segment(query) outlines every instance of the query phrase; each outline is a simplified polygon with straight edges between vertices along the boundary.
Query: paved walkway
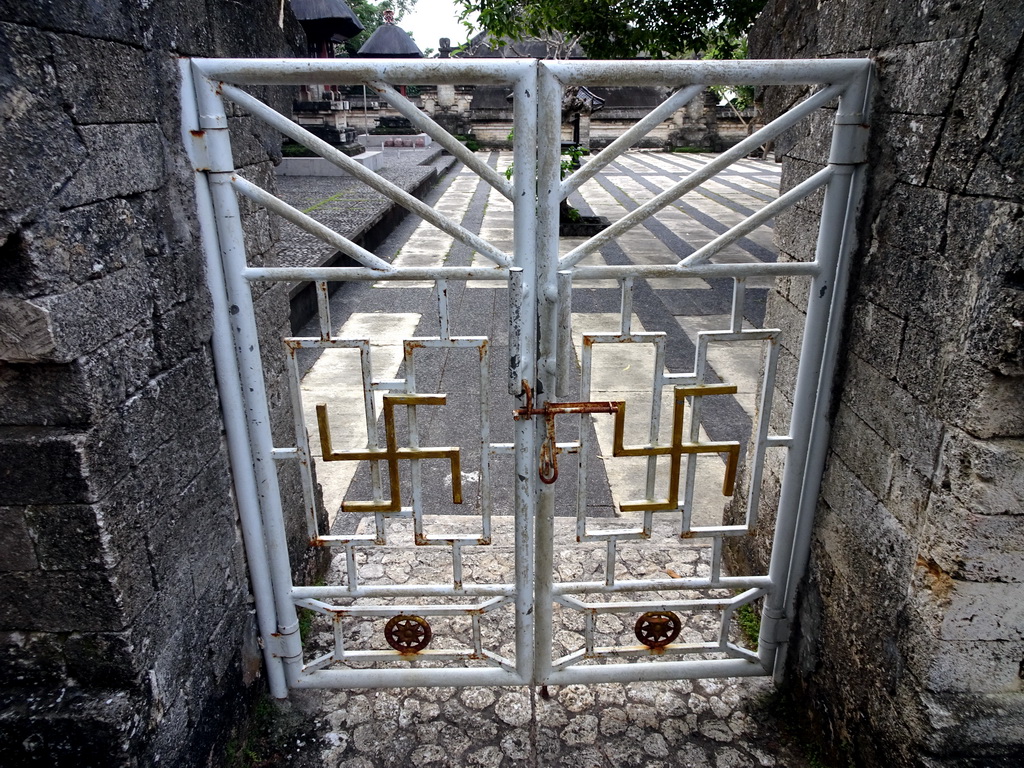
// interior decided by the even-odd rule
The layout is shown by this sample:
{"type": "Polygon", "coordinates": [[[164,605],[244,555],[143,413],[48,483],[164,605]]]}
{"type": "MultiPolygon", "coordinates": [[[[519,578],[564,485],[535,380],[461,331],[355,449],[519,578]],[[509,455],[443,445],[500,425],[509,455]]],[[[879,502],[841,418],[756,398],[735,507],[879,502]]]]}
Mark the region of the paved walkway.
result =
{"type": "MultiPolygon", "coordinates": [[[[312,721],[316,736],[298,750],[309,764],[355,768],[386,766],[688,766],[716,768],[805,765],[775,718],[771,683],[761,678],[530,688],[427,688],[380,691],[306,691],[293,693],[294,708],[312,721]]],[[[415,379],[415,392],[446,393],[447,405],[418,407],[416,424],[422,446],[458,446],[462,454],[462,504],[454,503],[447,461],[421,461],[422,489],[414,502],[425,509],[426,536],[480,535],[483,513],[493,525],[491,545],[463,548],[462,579],[467,583],[505,583],[512,580],[511,457],[502,452],[483,462],[477,426],[489,424],[489,443],[511,442],[511,403],[504,376],[507,357],[507,298],[498,283],[448,284],[445,296],[453,336],[488,336],[491,377],[480,382],[480,349],[419,350],[405,358],[402,340],[439,334],[438,297],[430,283],[348,284],[331,301],[332,324],[340,336],[369,339],[374,380],[415,379]]],[[[586,263],[672,263],[774,198],[780,169],[772,163],[745,161],[616,241],[586,263]]],[[[390,518],[382,530],[376,516],[340,511],[341,501],[373,499],[376,479],[362,461],[316,462],[334,534],[382,534],[387,546],[352,546],[350,561],[337,557],[328,583],[344,583],[353,567],[364,585],[444,583],[456,578],[450,547],[415,547],[409,518],[390,518]]],[[[698,331],[727,327],[732,291],[730,280],[638,280],[633,295],[633,330],[665,333],[664,368],[676,374],[693,370],[698,331]]],[[[582,188],[571,201],[584,213],[619,218],[710,158],[702,156],[638,152],[623,157],[582,188]]],[[[646,442],[657,353],[655,344],[597,344],[586,399],[627,401],[627,442],[646,442]]],[[[358,355],[347,349],[309,360],[302,390],[307,419],[315,433],[314,403],[327,403],[335,451],[366,446],[358,355]]],[[[645,459],[611,459],[611,418],[599,417],[583,427],[583,439],[595,448],[587,465],[586,517],[592,529],[637,524],[617,510],[620,503],[645,496],[645,459]]],[[[757,342],[712,346],[707,357],[717,379],[738,385],[737,397],[708,398],[701,419],[701,439],[747,441],[762,350],[757,342]]],[[[659,520],[651,541],[620,543],[612,560],[617,578],[705,577],[715,566],[707,540],[678,538],[678,518],[659,520]]],[[[511,204],[458,165],[427,198],[433,206],[507,252],[512,248],[511,204]]],[[[608,565],[606,546],[575,543],[577,467],[573,456],[563,456],[556,500],[556,572],[560,580],[602,580],[608,565]]],[[[475,255],[449,237],[410,216],[375,252],[401,265],[470,264],[475,255]]],[[[572,311],[576,355],[582,360],[582,334],[619,330],[620,289],[614,280],[575,284],[572,311]]],[[[693,525],[722,523],[724,462],[713,453],[698,460],[693,525]]],[[[770,229],[765,227],[720,254],[716,261],[774,261],[770,229]]],[[[482,643],[503,655],[512,654],[513,616],[506,608],[481,621],[482,643]]],[[[632,616],[610,613],[599,617],[594,638],[602,645],[635,645],[632,616]]],[[[457,649],[472,646],[468,616],[431,616],[435,638],[457,649]]],[[[579,613],[559,610],[553,650],[558,657],[581,646],[584,628],[579,613]]],[[[347,622],[342,631],[346,648],[381,648],[383,620],[347,622]]],[[[718,631],[719,617],[687,613],[679,640],[697,643],[718,631]]],[[[330,652],[336,642],[326,619],[316,617],[309,631],[307,658],[330,652]]],[[[762,324],[767,285],[750,283],[744,315],[751,326],[762,324]]],[[[491,153],[489,163],[502,171],[510,154],[491,153]]],[[[737,626],[728,626],[731,641],[746,644],[737,626]]],[[[311,433],[312,449],[319,460],[319,440],[311,433]]],[[[563,253],[581,241],[564,238],[563,253]]],[[[668,390],[661,411],[672,414],[668,390]]],[[[576,437],[569,425],[559,441],[576,437]]],[[[404,504],[414,497],[403,485],[404,504]]]]}

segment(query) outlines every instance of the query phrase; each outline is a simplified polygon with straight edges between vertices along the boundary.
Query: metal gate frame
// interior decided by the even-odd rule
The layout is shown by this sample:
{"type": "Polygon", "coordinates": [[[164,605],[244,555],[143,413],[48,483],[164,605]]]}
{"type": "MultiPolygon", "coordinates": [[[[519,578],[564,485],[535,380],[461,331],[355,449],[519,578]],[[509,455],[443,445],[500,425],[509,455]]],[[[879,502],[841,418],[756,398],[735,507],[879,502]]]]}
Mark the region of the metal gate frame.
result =
{"type": "MultiPolygon", "coordinates": [[[[195,191],[213,309],[213,348],[233,476],[271,692],[284,698],[289,687],[379,687],[436,685],[528,685],[781,674],[797,586],[808,560],[811,529],[828,440],[828,410],[857,214],[863,189],[872,66],[870,60],[575,62],[523,60],[305,60],[195,59],[181,61],[183,134],[195,172],[195,191]],[[515,421],[515,584],[495,587],[434,586],[381,588],[293,586],[275,464],[309,457],[300,426],[295,447],[274,447],[250,287],[252,281],[312,281],[320,287],[322,342],[331,342],[325,285],[334,280],[508,280],[512,307],[510,391],[522,413],[540,413],[559,389],[559,372],[572,356],[565,305],[573,278],[614,278],[623,285],[624,303],[633,277],[728,277],[734,279],[733,334],[742,331],[743,280],[757,276],[806,276],[811,282],[789,433],[770,436],[765,413],[757,425],[751,487],[758,488],[765,447],[786,447],[787,455],[768,575],[727,578],[717,571],[697,586],[747,589],[745,601],[765,597],[758,653],[719,643],[733,658],[591,665],[551,665],[552,607],[585,587],[556,583],[552,576],[554,496],[551,486],[537,481],[537,455],[546,438],[543,418],[515,421]],[[399,111],[514,204],[514,254],[506,254],[316,138],[243,90],[243,85],[302,85],[310,82],[372,85],[399,111]],[[515,662],[489,655],[492,666],[433,669],[328,669],[329,662],[303,664],[296,605],[315,606],[332,597],[397,597],[413,594],[514,601],[517,633],[515,662]],[[558,256],[558,208],[562,200],[708,85],[820,85],[809,98],[563,257],[558,256]],[[397,268],[333,232],[243,178],[234,168],[225,100],[298,141],[490,260],[494,266],[397,268]],[[577,262],[821,107],[838,99],[828,166],[675,265],[579,266],[577,262]],[[391,87],[403,83],[506,85],[514,90],[514,178],[507,181],[391,87]],[[641,85],[678,87],[672,96],[564,181],[560,177],[561,97],[565,85],[641,85]],[[255,268],[247,266],[237,196],[266,207],[353,257],[362,266],[346,268],[255,268]],[[810,263],[712,264],[709,257],[822,187],[825,193],[815,257],[810,263]]],[[[677,580],[626,581],[634,591],[681,588],[677,580]]],[[[311,536],[330,546],[343,544],[317,534],[315,511],[306,504],[311,536]]],[[[773,364],[766,373],[763,397],[770,397],[775,382],[773,364]]],[[[722,537],[736,531],[714,531],[718,556],[722,537]]],[[[364,652],[373,658],[387,658],[387,652],[364,652]]]]}

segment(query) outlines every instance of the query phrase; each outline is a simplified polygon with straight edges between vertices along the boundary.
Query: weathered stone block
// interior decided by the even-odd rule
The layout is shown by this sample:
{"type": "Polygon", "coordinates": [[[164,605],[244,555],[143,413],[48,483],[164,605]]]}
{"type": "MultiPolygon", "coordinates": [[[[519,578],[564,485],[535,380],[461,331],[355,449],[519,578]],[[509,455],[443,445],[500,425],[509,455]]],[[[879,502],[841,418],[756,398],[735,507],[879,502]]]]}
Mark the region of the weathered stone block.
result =
{"type": "Polygon", "coordinates": [[[80,371],[75,365],[14,364],[0,364],[0,424],[28,426],[38,424],[53,426],[70,426],[88,422],[90,395],[80,371]]]}
{"type": "Polygon", "coordinates": [[[0,631],[0,685],[4,688],[21,688],[29,686],[45,686],[66,684],[66,675],[64,649],[60,636],[49,633],[33,633],[14,631],[0,631]]]}
{"type": "Polygon", "coordinates": [[[894,112],[909,115],[930,115],[941,116],[949,110],[964,54],[970,41],[965,38],[952,38],[904,46],[892,47],[880,52],[876,60],[879,70],[879,98],[883,112],[894,112]]]}
{"type": "Polygon", "coordinates": [[[50,39],[54,54],[60,93],[64,103],[77,124],[146,122],[160,109],[156,99],[153,71],[149,64],[147,54],[135,47],[118,43],[69,35],[51,35],[50,39]]]}
{"type": "Polygon", "coordinates": [[[881,586],[907,583],[916,555],[915,544],[902,527],[842,462],[833,460],[828,465],[822,485],[822,496],[832,512],[821,514],[816,523],[815,536],[825,547],[834,566],[851,589],[868,593],[885,594],[881,586]]]}
{"type": "Polygon", "coordinates": [[[131,207],[125,200],[106,201],[59,213],[27,228],[22,233],[22,244],[14,264],[8,290],[16,290],[23,296],[29,298],[66,292],[85,282],[97,280],[131,265],[137,267],[142,264],[142,254],[136,219],[131,207]]]}
{"type": "Polygon", "coordinates": [[[1024,32],[1019,11],[1012,0],[999,0],[985,3],[975,43],[954,102],[951,118],[944,132],[942,153],[937,159],[936,183],[952,189],[962,189],[980,157],[982,165],[971,184],[970,191],[983,196],[994,195],[1009,197],[1005,175],[991,172],[1005,162],[1020,171],[1020,162],[1010,144],[1018,146],[1021,136],[1019,122],[1009,117],[1007,110],[1020,109],[1019,76],[1016,84],[1017,96],[1007,93],[1012,86],[1009,79],[1014,71],[1013,63],[1020,37],[1024,32]],[[1002,135],[993,142],[992,134],[1002,134],[1008,128],[1010,135],[1002,135]],[[1000,120],[998,130],[992,125],[996,119],[1000,120]],[[989,162],[997,156],[999,160],[994,166],[989,162]]]}
{"type": "Polygon", "coordinates": [[[23,694],[13,701],[0,701],[0,706],[6,705],[6,716],[0,719],[0,759],[6,765],[30,766],[39,765],[38,755],[46,755],[43,764],[59,768],[131,768],[139,764],[138,759],[143,746],[140,736],[148,725],[147,708],[142,696],[115,689],[86,692],[67,687],[31,697],[23,694]]]}
{"type": "Polygon", "coordinates": [[[850,361],[842,396],[856,414],[881,437],[883,444],[908,460],[917,471],[926,476],[932,476],[942,439],[943,424],[924,410],[919,403],[897,385],[870,366],[854,357],[850,361]],[[877,405],[884,402],[885,408],[879,409],[877,405]]]}
{"type": "Polygon", "coordinates": [[[962,5],[956,0],[940,0],[926,4],[895,4],[881,0],[875,0],[873,11],[874,37],[888,45],[935,41],[969,36],[973,31],[973,19],[962,12],[962,5]]]}
{"type": "MultiPolygon", "coordinates": [[[[1018,644],[1024,642],[1024,584],[957,582],[951,593],[939,634],[940,639],[950,641],[1010,641],[1018,644]]],[[[1017,546],[1024,539],[1023,535],[1018,538],[1017,546]]]]}
{"type": "Polygon", "coordinates": [[[846,56],[862,54],[870,48],[879,16],[887,12],[887,4],[880,4],[875,0],[851,0],[843,3],[824,3],[817,8],[818,20],[817,24],[818,44],[823,50],[833,51],[837,54],[846,56]]]}
{"type": "Polygon", "coordinates": [[[99,280],[89,282],[65,293],[26,301],[14,299],[0,299],[0,358],[13,362],[67,362],[96,349],[111,339],[146,321],[149,316],[147,278],[141,270],[123,269],[99,280]],[[94,318],[104,318],[104,323],[96,323],[94,318]]]}
{"type": "Polygon", "coordinates": [[[816,248],[816,237],[820,223],[820,212],[813,212],[805,208],[797,206],[786,209],[777,215],[775,221],[775,237],[778,248],[787,256],[787,261],[810,262],[814,260],[816,248]]]}
{"type": "Polygon", "coordinates": [[[85,149],[70,119],[55,100],[47,97],[58,89],[55,74],[47,56],[50,44],[43,34],[24,26],[0,23],[0,82],[4,95],[0,105],[0,116],[3,120],[4,132],[0,147],[0,168],[5,169],[6,181],[0,187],[0,249],[16,248],[17,238],[11,239],[12,233],[60,188],[72,175],[85,156],[85,149]],[[11,180],[31,180],[24,183],[11,183],[11,180]]]}
{"type": "Polygon", "coordinates": [[[893,250],[917,258],[935,258],[941,251],[946,234],[945,222],[950,198],[944,193],[897,182],[891,189],[872,227],[872,256],[882,256],[893,250]]]}
{"type": "Polygon", "coordinates": [[[60,3],[43,3],[27,4],[6,0],[0,9],[0,15],[5,20],[49,30],[68,32],[88,37],[113,40],[141,45],[144,41],[144,34],[148,15],[136,0],[65,0],[60,3]]]}
{"type": "Polygon", "coordinates": [[[33,571],[39,567],[29,529],[22,509],[18,507],[0,507],[0,571],[33,571]]]}
{"type": "Polygon", "coordinates": [[[92,492],[84,459],[85,436],[79,433],[46,429],[8,427],[0,429],[0,504],[15,505],[77,503],[91,501],[92,492]]]}
{"type": "Polygon", "coordinates": [[[974,439],[967,435],[953,431],[943,446],[939,479],[943,487],[949,489],[955,498],[978,514],[1005,515],[1024,515],[1024,442],[1017,440],[988,441],[974,439]]]}
{"type": "Polygon", "coordinates": [[[786,301],[780,300],[778,301],[770,301],[767,306],[764,326],[770,328],[776,328],[781,329],[780,346],[794,356],[799,356],[802,342],[805,319],[805,308],[798,308],[786,301]]]}
{"type": "Polygon", "coordinates": [[[1004,375],[1024,377],[1024,258],[1024,205],[994,200],[981,200],[956,196],[951,198],[949,250],[971,267],[974,278],[970,299],[964,319],[965,326],[961,331],[968,354],[984,366],[1004,375]]]}
{"type": "Polygon", "coordinates": [[[905,329],[895,380],[914,397],[925,404],[932,403],[942,385],[943,357],[941,353],[942,346],[936,332],[907,322],[905,329]]]}
{"type": "Polygon", "coordinates": [[[1015,437],[1024,435],[1024,410],[1019,406],[1024,400],[1024,376],[1003,376],[963,359],[951,361],[948,367],[943,389],[939,394],[938,405],[940,412],[945,413],[950,423],[979,438],[992,438],[1015,437]]]}
{"type": "MultiPolygon", "coordinates": [[[[803,118],[791,131],[794,139],[785,151],[785,157],[801,161],[811,166],[815,166],[811,172],[817,171],[827,163],[830,153],[836,111],[833,104],[815,111],[803,118]]],[[[807,202],[808,207],[812,207],[815,202],[807,202]]],[[[777,147],[776,156],[780,155],[777,147]]],[[[820,196],[821,191],[814,194],[820,196]]]]}
{"type": "Polygon", "coordinates": [[[852,350],[866,362],[888,377],[895,378],[901,350],[905,324],[902,319],[882,308],[869,302],[862,302],[855,305],[852,314],[850,333],[852,350]]]}
{"type": "Polygon", "coordinates": [[[41,568],[45,570],[65,571],[82,570],[101,570],[104,564],[104,548],[94,508],[88,505],[64,505],[60,506],[33,506],[27,508],[26,515],[30,526],[41,568]]]}
{"type": "Polygon", "coordinates": [[[61,207],[68,208],[116,197],[122,197],[158,189],[164,182],[164,139],[156,124],[111,124],[82,126],[78,129],[85,143],[87,156],[71,180],[58,196],[57,201],[61,207]]]}
{"type": "MultiPolygon", "coordinates": [[[[956,577],[970,581],[1024,584],[1024,529],[1019,516],[999,516],[975,514],[961,509],[959,516],[945,515],[934,526],[926,525],[924,531],[933,555],[955,568],[956,577]]],[[[947,506],[937,503],[931,507],[937,511],[947,506]]]]}
{"type": "MultiPolygon", "coordinates": [[[[104,532],[111,537],[114,547],[130,547],[167,518],[167,501],[177,499],[204,467],[216,468],[222,472],[227,472],[227,461],[222,447],[219,424],[211,423],[202,429],[178,435],[175,439],[181,450],[177,453],[160,449],[152,454],[143,466],[117,480],[116,476],[111,475],[111,481],[115,483],[102,498],[98,506],[104,532]]],[[[204,514],[211,499],[200,499],[194,505],[194,514],[204,514]]]]}
{"type": "Polygon", "coordinates": [[[123,629],[124,623],[116,593],[111,585],[107,574],[84,571],[66,572],[40,572],[30,573],[0,573],[0,625],[10,630],[58,632],[85,631],[106,631],[123,629]]]}
{"type": "Polygon", "coordinates": [[[67,673],[80,687],[89,688],[128,687],[137,681],[139,670],[137,649],[133,646],[129,633],[71,633],[63,645],[67,673]]]}
{"type": "MultiPolygon", "coordinates": [[[[115,418],[109,419],[91,433],[87,448],[92,475],[98,487],[113,488],[124,479],[125,469],[138,467],[150,456],[167,444],[180,439],[187,445],[197,435],[207,433],[217,412],[217,401],[214,383],[205,376],[209,370],[202,357],[191,359],[178,367],[157,376],[119,408],[115,418]]],[[[178,477],[192,478],[198,471],[209,452],[191,454],[178,451],[178,477]]]]}
{"type": "Polygon", "coordinates": [[[988,643],[940,641],[936,646],[925,684],[931,692],[984,694],[1016,692],[1020,680],[1019,671],[1020,660],[1024,652],[1024,643],[988,643]]]}
{"type": "MultiPolygon", "coordinates": [[[[823,169],[825,163],[793,158],[788,160],[783,165],[780,183],[780,194],[788,191],[823,169]]],[[[815,237],[807,238],[806,232],[817,232],[825,192],[823,186],[801,201],[794,208],[788,209],[787,213],[800,211],[807,213],[800,219],[804,226],[801,231],[802,239],[809,239],[813,250],[815,237]]],[[[775,227],[779,227],[779,219],[777,218],[775,227]]]]}
{"type": "Polygon", "coordinates": [[[928,177],[940,132],[944,124],[944,118],[917,115],[909,116],[901,114],[880,114],[873,118],[875,137],[872,142],[879,150],[878,167],[886,174],[916,186],[924,185],[928,177]]]}
{"type": "Polygon", "coordinates": [[[891,484],[893,457],[889,452],[876,450],[882,442],[878,434],[873,430],[847,406],[841,402],[838,409],[833,428],[832,438],[836,444],[846,446],[841,454],[842,460],[873,495],[877,500],[886,498],[891,484]]]}
{"type": "Polygon", "coordinates": [[[83,426],[103,418],[109,409],[121,404],[147,381],[153,362],[152,337],[142,328],[136,327],[104,346],[67,364],[0,364],[0,424],[16,425],[83,426]]]}
{"type": "Polygon", "coordinates": [[[923,523],[932,483],[930,478],[915,470],[908,461],[897,457],[893,459],[892,480],[885,503],[888,510],[896,517],[911,536],[917,536],[923,523]]]}

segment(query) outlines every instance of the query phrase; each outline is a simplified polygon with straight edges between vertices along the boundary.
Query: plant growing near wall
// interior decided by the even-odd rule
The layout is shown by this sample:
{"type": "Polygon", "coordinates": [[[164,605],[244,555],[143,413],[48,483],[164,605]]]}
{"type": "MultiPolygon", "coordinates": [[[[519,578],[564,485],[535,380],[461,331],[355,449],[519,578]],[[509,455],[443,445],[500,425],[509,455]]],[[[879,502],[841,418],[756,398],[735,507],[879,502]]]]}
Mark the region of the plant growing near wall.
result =
{"type": "MultiPolygon", "coordinates": [[[[560,178],[564,180],[569,174],[580,167],[580,157],[589,154],[589,149],[578,145],[571,145],[562,147],[561,153],[564,158],[560,164],[560,178]]],[[[579,210],[569,204],[568,199],[560,202],[560,222],[579,222],[582,218],[579,210]]],[[[511,163],[503,172],[510,181],[514,173],[514,167],[511,163]]],[[[508,133],[507,138],[510,142],[514,140],[514,129],[508,133]]]]}

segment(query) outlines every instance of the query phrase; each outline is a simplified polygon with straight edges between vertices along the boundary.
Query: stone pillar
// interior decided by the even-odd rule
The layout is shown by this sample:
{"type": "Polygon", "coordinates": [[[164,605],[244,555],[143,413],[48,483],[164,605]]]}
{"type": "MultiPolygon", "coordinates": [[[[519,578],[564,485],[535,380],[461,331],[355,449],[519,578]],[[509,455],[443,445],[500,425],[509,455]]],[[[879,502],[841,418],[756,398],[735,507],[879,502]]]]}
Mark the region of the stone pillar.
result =
{"type": "MultiPolygon", "coordinates": [[[[0,562],[0,765],[109,766],[215,764],[230,728],[246,711],[261,664],[228,467],[210,349],[210,307],[196,222],[192,174],[180,141],[179,56],[292,56],[305,47],[291,14],[280,29],[278,0],[258,0],[244,5],[157,0],[147,4],[6,4],[0,14],[0,65],[10,103],[0,135],[0,157],[8,173],[0,197],[0,562]]],[[[241,118],[232,118],[240,165],[259,185],[273,184],[270,157],[280,137],[241,118]]],[[[244,206],[250,252],[258,259],[273,246],[275,236],[267,218],[244,206]]],[[[258,306],[266,327],[287,326],[287,302],[283,289],[262,292],[258,306]]],[[[271,397],[289,403],[283,369],[269,372],[271,397]]],[[[286,407],[275,428],[282,437],[289,418],[286,407]]]]}
{"type": "MultiPolygon", "coordinates": [[[[871,178],[861,219],[827,467],[818,506],[810,569],[800,593],[799,624],[792,630],[787,686],[813,726],[802,732],[827,735],[835,763],[863,766],[1019,766],[1024,749],[1024,429],[1024,271],[1024,210],[1021,105],[1024,77],[1019,50],[1024,20],[1014,3],[944,4],[929,7],[862,1],[840,4],[777,0],[768,3],[749,39],[752,58],[875,56],[879,66],[870,152],[871,178]]],[[[822,167],[828,150],[827,120],[786,132],[776,143],[787,187],[822,167]]],[[[819,203],[809,200],[775,219],[782,260],[805,259],[812,253],[819,203]]],[[[797,333],[801,318],[787,297],[799,284],[783,280],[769,299],[766,324],[797,333]]],[[[766,121],[773,118],[799,95],[788,87],[765,92],[766,121]]],[[[770,523],[779,467],[770,468],[762,510],[770,523]]],[[[765,548],[756,546],[743,555],[763,563],[765,548]]],[[[758,540],[765,545],[771,526],[762,526],[758,540]]]]}

